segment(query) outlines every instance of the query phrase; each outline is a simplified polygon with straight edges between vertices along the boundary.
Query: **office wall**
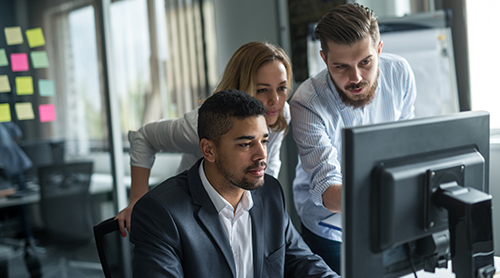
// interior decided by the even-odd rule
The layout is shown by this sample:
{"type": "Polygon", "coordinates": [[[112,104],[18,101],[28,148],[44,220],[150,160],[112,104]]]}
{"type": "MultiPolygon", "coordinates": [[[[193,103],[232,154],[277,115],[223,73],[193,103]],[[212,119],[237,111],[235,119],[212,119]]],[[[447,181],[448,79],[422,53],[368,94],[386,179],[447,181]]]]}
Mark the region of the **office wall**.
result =
{"type": "Polygon", "coordinates": [[[221,73],[230,57],[242,44],[253,41],[264,41],[275,44],[279,44],[279,20],[277,7],[278,5],[278,0],[259,0],[245,1],[223,0],[214,0],[215,8],[215,21],[218,51],[218,59],[219,73],[221,73]]]}
{"type": "Polygon", "coordinates": [[[397,0],[388,0],[384,1],[374,0],[350,0],[349,3],[358,3],[368,7],[374,11],[376,15],[381,17],[386,16],[401,16],[405,14],[410,12],[410,0],[405,1],[397,0]]]}

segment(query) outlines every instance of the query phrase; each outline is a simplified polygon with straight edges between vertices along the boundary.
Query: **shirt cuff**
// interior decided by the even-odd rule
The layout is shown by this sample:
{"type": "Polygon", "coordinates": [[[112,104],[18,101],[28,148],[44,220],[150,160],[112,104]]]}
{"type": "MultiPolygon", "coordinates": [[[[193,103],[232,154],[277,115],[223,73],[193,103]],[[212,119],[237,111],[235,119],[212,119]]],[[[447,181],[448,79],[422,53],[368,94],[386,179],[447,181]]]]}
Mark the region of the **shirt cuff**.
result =
{"type": "Polygon", "coordinates": [[[310,189],[311,199],[316,206],[323,206],[324,208],[322,196],[327,189],[331,186],[335,184],[342,184],[342,175],[338,173],[334,173],[333,176],[321,183],[314,185],[314,180],[313,182],[313,186],[311,190],[310,189]]]}

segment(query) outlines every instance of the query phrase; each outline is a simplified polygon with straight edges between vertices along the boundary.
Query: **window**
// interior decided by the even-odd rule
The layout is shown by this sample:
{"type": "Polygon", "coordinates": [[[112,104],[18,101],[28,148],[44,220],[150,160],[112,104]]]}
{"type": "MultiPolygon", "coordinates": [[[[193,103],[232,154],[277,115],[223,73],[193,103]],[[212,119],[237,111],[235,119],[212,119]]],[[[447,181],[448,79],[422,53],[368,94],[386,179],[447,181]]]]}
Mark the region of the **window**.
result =
{"type": "Polygon", "coordinates": [[[54,99],[58,116],[57,120],[53,124],[53,130],[48,137],[57,138],[64,138],[66,145],[66,151],[68,155],[79,155],[87,153],[92,150],[106,148],[107,144],[105,116],[99,75],[99,59],[97,49],[95,14],[93,6],[83,3],[83,5],[72,5],[50,10],[46,14],[51,24],[49,28],[45,28],[48,40],[47,44],[52,66],[50,70],[51,79],[55,80],[55,85],[57,93],[54,99]]]}
{"type": "Polygon", "coordinates": [[[121,129],[124,145],[128,146],[127,136],[128,131],[140,128],[143,124],[165,118],[175,118],[193,109],[199,105],[198,99],[203,99],[210,93],[215,81],[208,74],[211,63],[215,66],[215,61],[207,58],[208,50],[203,46],[214,44],[215,35],[209,31],[212,26],[202,24],[204,12],[200,3],[203,3],[204,9],[211,6],[210,1],[133,0],[113,2],[110,7],[111,34],[112,62],[111,78],[113,86],[119,96],[121,129]]]}
{"type": "Polygon", "coordinates": [[[471,101],[473,110],[487,110],[490,114],[490,127],[498,132],[500,131],[500,110],[499,106],[500,100],[500,90],[497,81],[500,75],[500,69],[496,63],[494,58],[497,53],[500,46],[500,37],[496,34],[500,28],[500,21],[497,15],[497,11],[500,10],[500,1],[496,0],[485,0],[480,2],[474,1],[466,1],[468,33],[469,59],[470,71],[471,101]]]}
{"type": "Polygon", "coordinates": [[[158,70],[150,67],[151,55],[150,35],[148,24],[148,13],[146,0],[130,0],[128,1],[120,1],[112,3],[110,7],[110,17],[111,25],[110,44],[112,56],[111,76],[112,86],[119,97],[121,131],[124,136],[129,129],[135,129],[142,125],[142,121],[146,113],[150,113],[154,115],[150,118],[157,118],[161,117],[160,109],[161,105],[158,100],[158,91],[155,92],[151,83],[152,70],[158,70]]]}

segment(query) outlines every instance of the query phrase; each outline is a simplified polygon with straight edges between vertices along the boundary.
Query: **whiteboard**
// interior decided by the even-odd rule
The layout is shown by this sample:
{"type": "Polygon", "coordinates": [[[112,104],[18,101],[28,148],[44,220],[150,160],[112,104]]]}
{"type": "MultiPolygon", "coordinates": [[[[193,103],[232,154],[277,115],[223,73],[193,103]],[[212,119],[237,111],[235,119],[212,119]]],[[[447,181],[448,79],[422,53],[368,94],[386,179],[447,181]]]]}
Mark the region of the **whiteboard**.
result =
{"type": "Polygon", "coordinates": [[[383,42],[383,51],[400,55],[408,61],[414,73],[416,82],[417,92],[417,97],[415,105],[415,113],[416,117],[426,117],[459,112],[459,103],[453,54],[452,49],[451,33],[448,28],[436,28],[429,29],[399,32],[381,33],[381,39],[383,42]]]}

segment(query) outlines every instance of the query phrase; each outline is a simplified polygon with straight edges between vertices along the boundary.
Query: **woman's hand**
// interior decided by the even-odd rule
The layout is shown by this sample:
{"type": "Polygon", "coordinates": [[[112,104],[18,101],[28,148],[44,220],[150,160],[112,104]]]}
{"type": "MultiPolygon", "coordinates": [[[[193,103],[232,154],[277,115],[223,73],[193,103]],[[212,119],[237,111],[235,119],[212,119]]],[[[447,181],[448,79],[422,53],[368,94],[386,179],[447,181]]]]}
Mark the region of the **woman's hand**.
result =
{"type": "Polygon", "coordinates": [[[133,207],[135,203],[131,203],[125,208],[119,212],[115,219],[118,219],[118,221],[120,228],[121,233],[123,237],[126,237],[128,231],[129,234],[131,230],[131,224],[130,226],[131,220],[131,216],[133,207]]]}
{"type": "Polygon", "coordinates": [[[131,230],[131,217],[133,208],[135,204],[142,196],[148,192],[148,181],[150,174],[150,169],[132,166],[131,167],[131,188],[129,205],[119,212],[115,219],[118,219],[119,224],[121,233],[123,237],[127,236],[127,229],[129,234],[131,230]]]}

